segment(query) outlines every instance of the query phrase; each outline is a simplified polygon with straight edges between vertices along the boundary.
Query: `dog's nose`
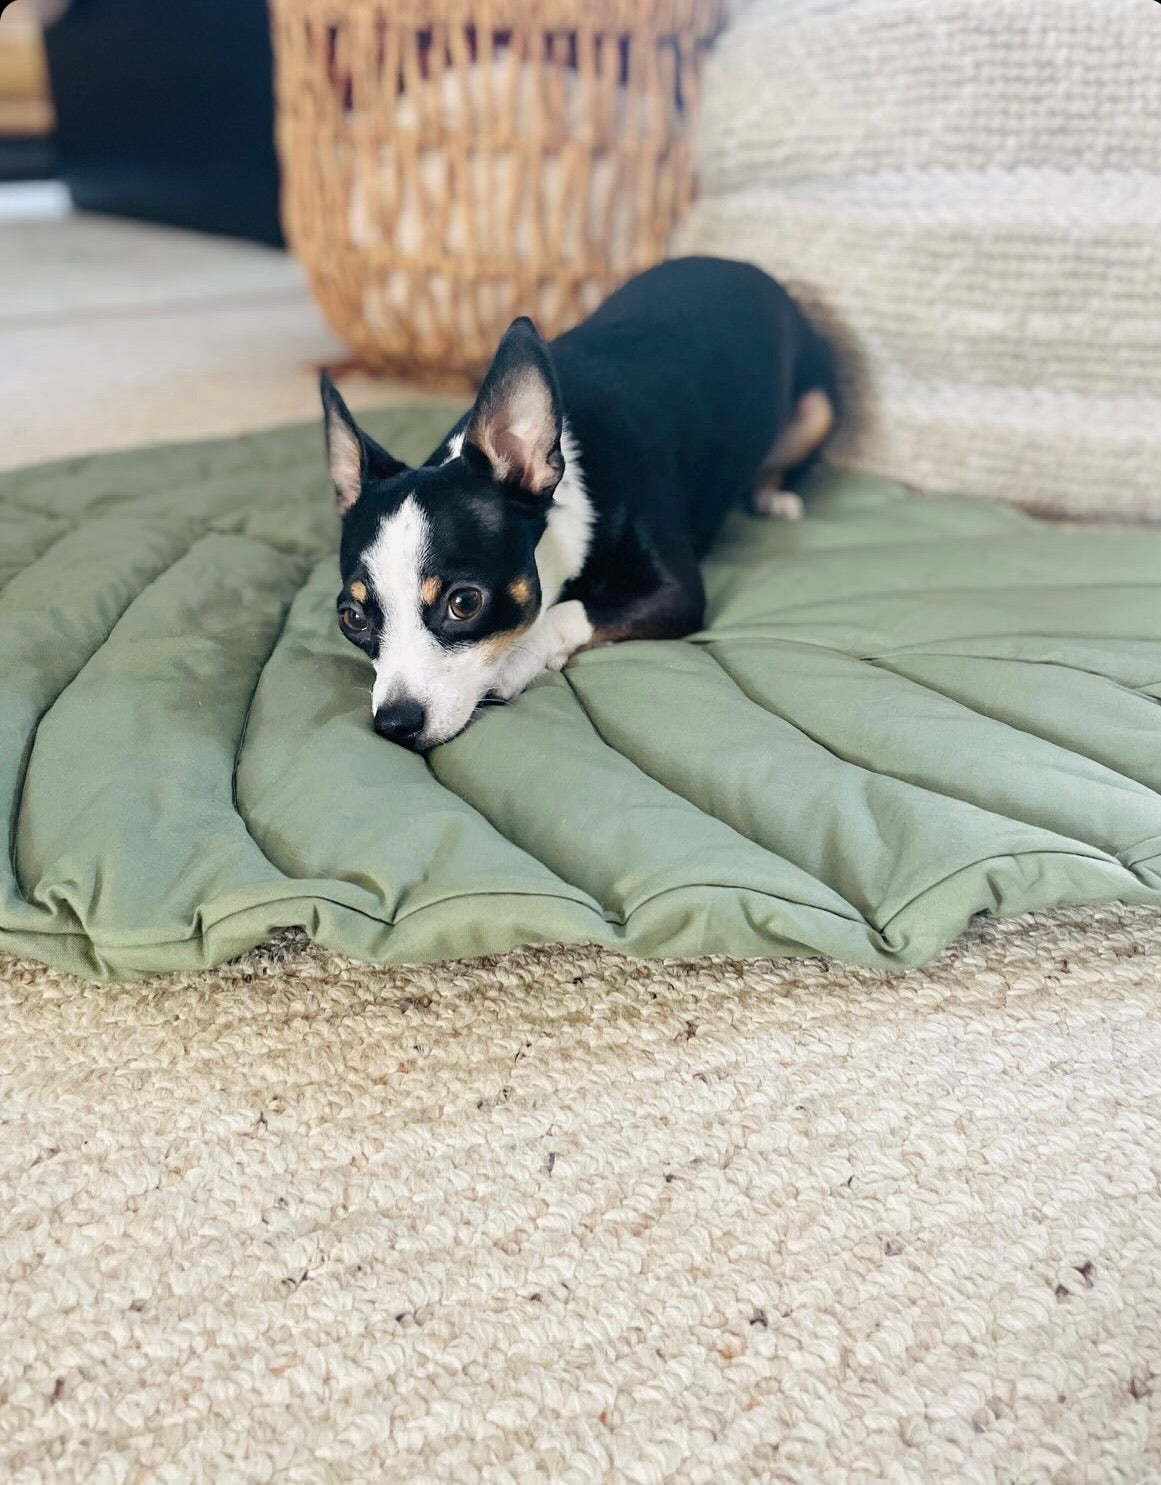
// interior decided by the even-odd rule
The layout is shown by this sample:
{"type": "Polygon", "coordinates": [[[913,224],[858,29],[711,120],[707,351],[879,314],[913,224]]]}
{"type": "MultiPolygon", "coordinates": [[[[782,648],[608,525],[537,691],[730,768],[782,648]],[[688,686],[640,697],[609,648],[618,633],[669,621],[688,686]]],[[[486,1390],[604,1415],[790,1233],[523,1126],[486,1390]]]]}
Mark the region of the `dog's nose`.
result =
{"type": "Polygon", "coordinates": [[[404,699],[386,703],[375,712],[373,719],[374,730],[381,736],[407,747],[414,747],[426,721],[425,707],[419,702],[411,699],[404,699]]]}

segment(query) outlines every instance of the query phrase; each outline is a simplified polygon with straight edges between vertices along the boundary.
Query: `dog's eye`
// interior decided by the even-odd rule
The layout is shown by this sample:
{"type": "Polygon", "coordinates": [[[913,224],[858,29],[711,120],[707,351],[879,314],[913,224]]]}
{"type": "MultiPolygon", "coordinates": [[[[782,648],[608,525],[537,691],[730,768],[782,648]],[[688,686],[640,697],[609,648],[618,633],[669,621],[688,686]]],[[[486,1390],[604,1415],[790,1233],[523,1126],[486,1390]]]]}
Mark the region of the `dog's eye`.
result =
{"type": "Polygon", "coordinates": [[[369,626],[366,615],[358,605],[353,603],[346,603],[339,610],[340,623],[347,632],[356,636],[364,634],[369,626]]]}
{"type": "Polygon", "coordinates": [[[452,618],[461,621],[467,621],[477,616],[482,608],[484,599],[480,589],[472,587],[462,587],[454,590],[448,597],[448,611],[452,618]]]}

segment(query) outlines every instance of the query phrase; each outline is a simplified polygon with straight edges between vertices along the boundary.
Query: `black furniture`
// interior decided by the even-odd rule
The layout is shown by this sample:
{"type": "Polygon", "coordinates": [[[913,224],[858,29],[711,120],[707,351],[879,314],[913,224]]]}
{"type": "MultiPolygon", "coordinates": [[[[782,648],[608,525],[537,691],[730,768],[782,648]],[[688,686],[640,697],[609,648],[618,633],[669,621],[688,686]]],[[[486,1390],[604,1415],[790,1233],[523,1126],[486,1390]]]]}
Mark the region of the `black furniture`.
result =
{"type": "Polygon", "coordinates": [[[271,45],[265,0],[76,0],[46,35],[46,48],[58,123],[56,142],[59,172],[78,207],[281,245],[283,241],[278,212],[278,170],[273,138],[274,118],[271,45]]]}

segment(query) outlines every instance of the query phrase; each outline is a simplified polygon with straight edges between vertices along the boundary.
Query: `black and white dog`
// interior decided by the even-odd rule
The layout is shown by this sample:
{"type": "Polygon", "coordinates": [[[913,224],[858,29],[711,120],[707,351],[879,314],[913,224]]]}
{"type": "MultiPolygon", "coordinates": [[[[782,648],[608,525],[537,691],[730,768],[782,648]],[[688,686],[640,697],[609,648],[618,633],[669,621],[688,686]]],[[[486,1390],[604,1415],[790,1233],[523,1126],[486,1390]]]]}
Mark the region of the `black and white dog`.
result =
{"type": "Polygon", "coordinates": [[[462,732],[486,698],[512,699],[545,669],[560,669],[578,649],[622,640],[678,638],[701,627],[705,600],[698,562],[733,503],[790,519],[802,513],[801,499],[784,488],[815,458],[836,422],[836,358],[787,293],[762,271],[742,263],[694,258],[667,262],[628,282],[582,325],[547,345],[528,318],[517,319],[505,334],[474,404],[423,466],[409,469],[360,430],[328,376],[321,379],[328,459],[342,520],[339,616],[342,631],[375,665],[371,710],[377,733],[424,752],[462,732]]]}

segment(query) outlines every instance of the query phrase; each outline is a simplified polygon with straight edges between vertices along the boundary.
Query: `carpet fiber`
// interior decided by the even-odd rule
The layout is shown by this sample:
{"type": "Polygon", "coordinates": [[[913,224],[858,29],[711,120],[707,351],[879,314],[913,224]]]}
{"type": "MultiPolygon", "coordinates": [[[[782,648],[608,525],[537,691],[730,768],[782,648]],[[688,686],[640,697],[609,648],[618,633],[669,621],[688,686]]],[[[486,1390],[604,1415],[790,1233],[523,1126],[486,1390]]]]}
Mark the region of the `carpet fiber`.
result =
{"type": "Polygon", "coordinates": [[[510,1482],[1045,1482],[1137,1485],[1161,1477],[1161,915],[1116,907],[976,926],[929,968],[891,977],[809,962],[646,964],[595,951],[536,951],[437,969],[369,969],[287,939],[219,971],[120,989],[81,984],[29,963],[0,959],[0,1476],[10,1482],[266,1481],[510,1482]]]}

